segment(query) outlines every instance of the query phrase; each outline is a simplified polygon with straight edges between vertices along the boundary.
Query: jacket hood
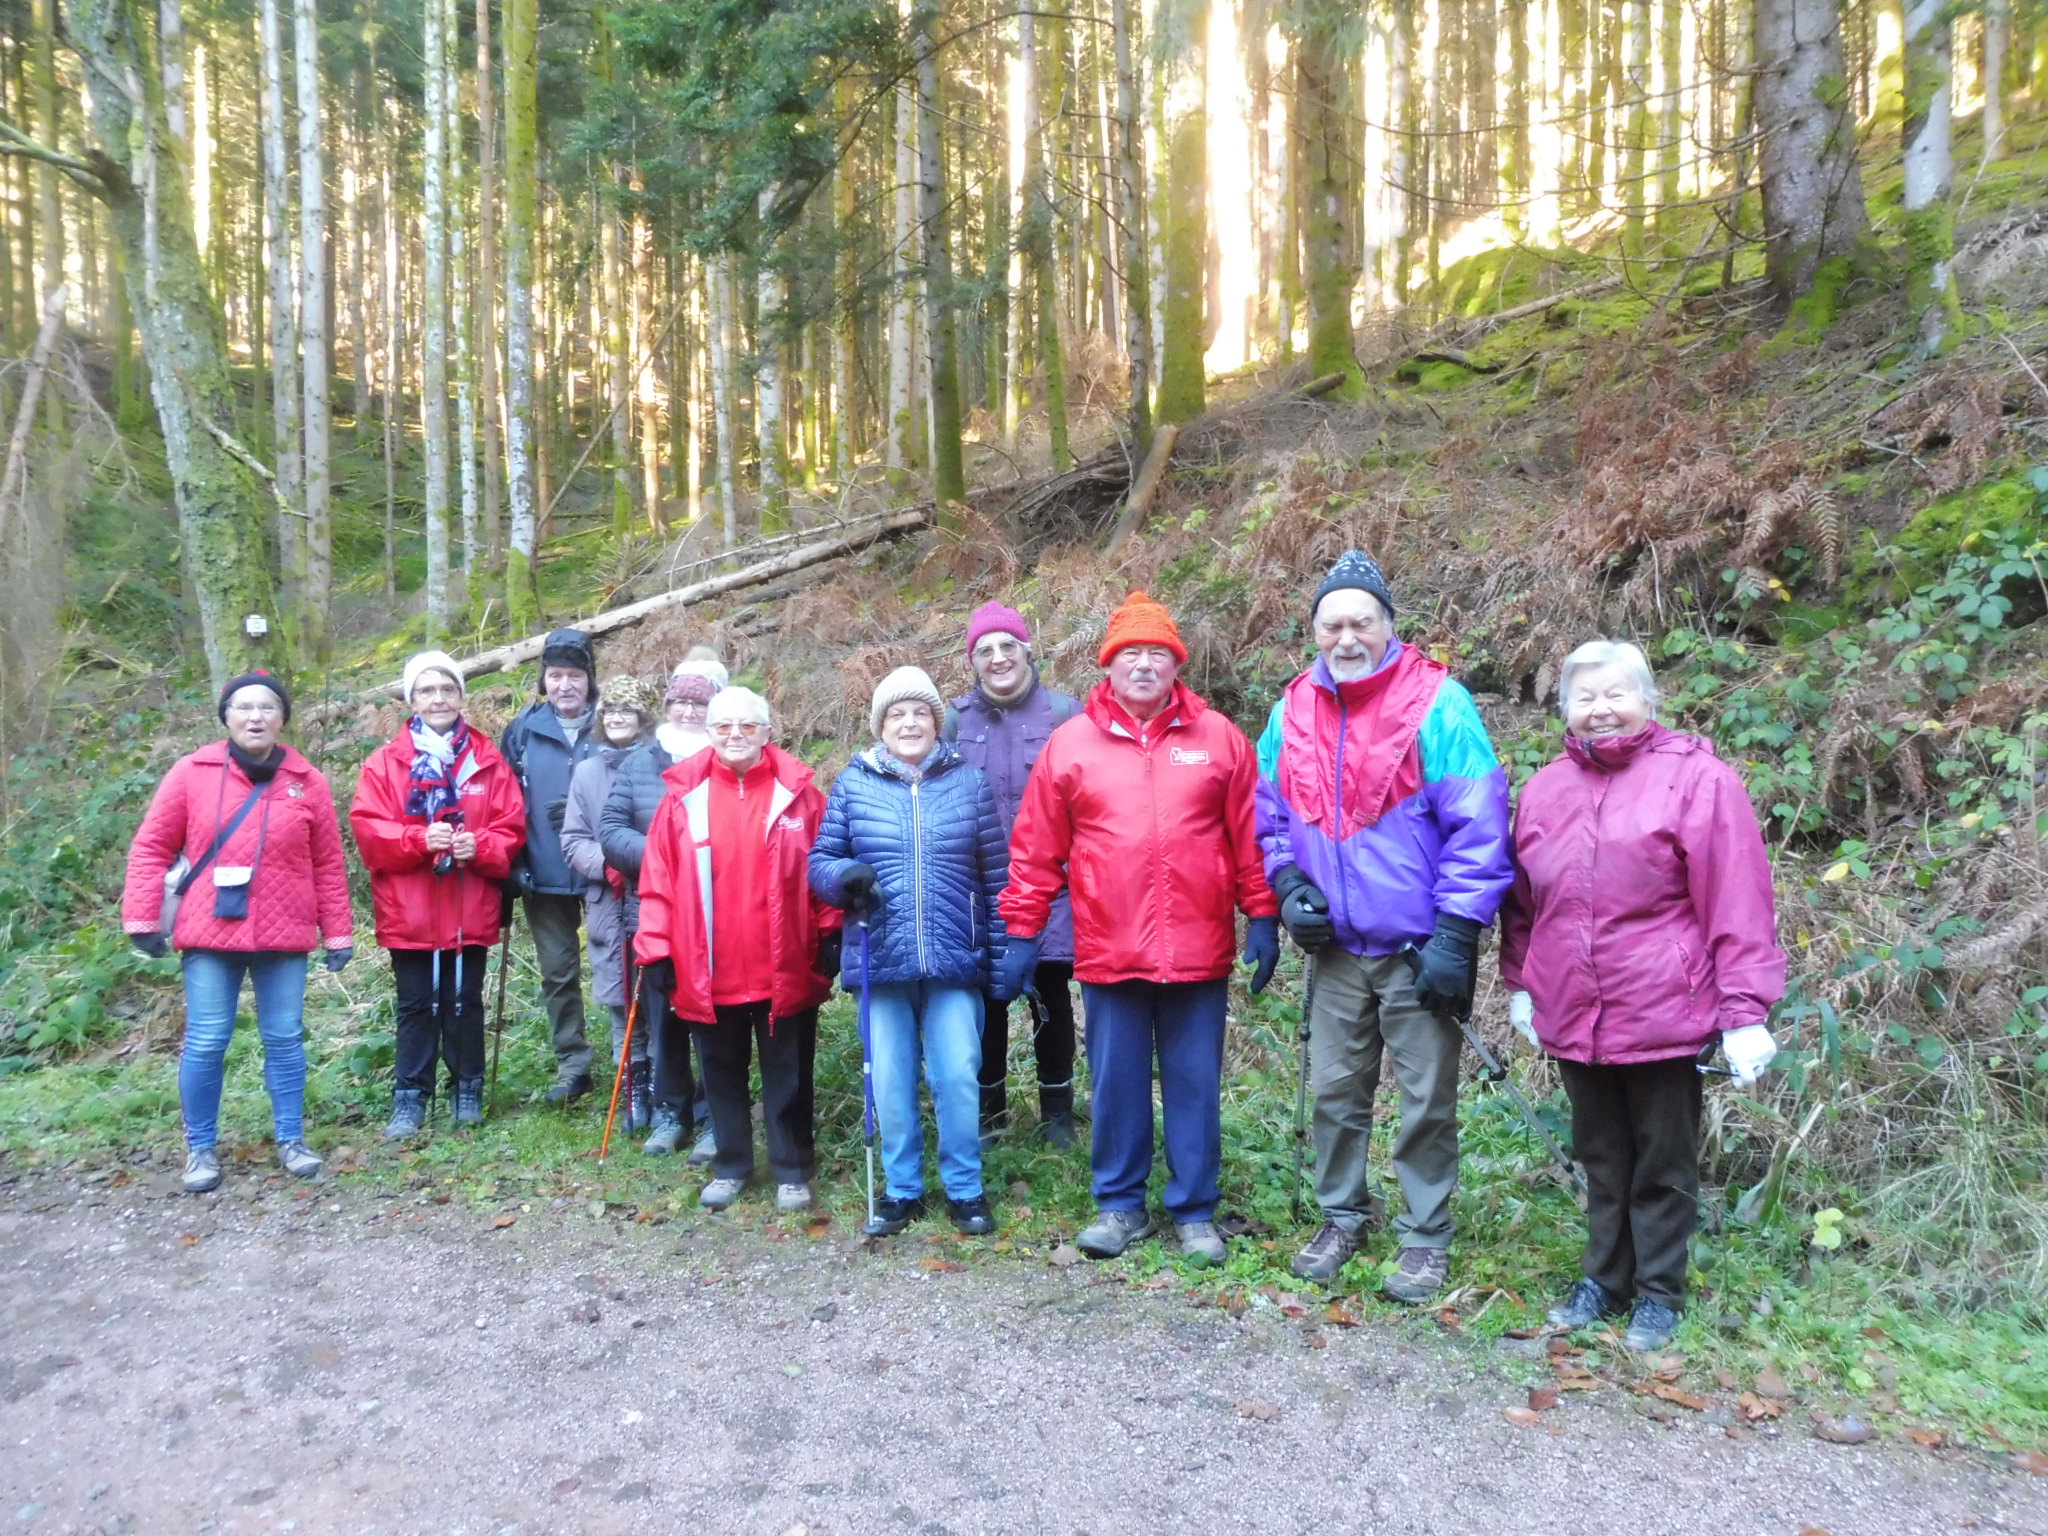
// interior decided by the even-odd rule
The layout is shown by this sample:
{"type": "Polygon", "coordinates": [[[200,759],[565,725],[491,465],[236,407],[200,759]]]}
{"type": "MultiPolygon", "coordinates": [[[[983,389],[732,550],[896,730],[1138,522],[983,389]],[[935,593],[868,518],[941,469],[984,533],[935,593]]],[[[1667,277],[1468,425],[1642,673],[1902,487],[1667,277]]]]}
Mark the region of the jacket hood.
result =
{"type": "MultiPolygon", "coordinates": [[[[764,761],[778,782],[793,792],[800,792],[814,782],[814,772],[800,759],[771,743],[764,748],[764,761]]],[[[673,764],[661,773],[662,781],[679,792],[687,793],[709,778],[715,753],[707,747],[673,764]]]]}

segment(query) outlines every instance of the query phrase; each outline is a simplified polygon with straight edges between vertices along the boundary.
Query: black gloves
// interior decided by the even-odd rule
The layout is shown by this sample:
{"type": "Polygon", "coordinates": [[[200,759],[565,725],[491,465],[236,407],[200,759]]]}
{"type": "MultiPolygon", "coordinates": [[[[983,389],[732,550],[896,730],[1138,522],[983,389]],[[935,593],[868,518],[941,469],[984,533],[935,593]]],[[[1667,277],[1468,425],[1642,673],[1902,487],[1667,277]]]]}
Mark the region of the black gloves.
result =
{"type": "Polygon", "coordinates": [[[875,870],[865,863],[855,862],[848,865],[841,879],[844,910],[852,912],[867,912],[875,903],[877,876],[875,870]]]}
{"type": "Polygon", "coordinates": [[[166,955],[168,946],[167,936],[160,932],[130,934],[130,943],[137,951],[151,959],[161,959],[166,955]]]}
{"type": "Polygon", "coordinates": [[[545,805],[544,814],[550,827],[559,836],[564,826],[566,807],[566,799],[557,799],[545,805]]]}
{"type": "Polygon", "coordinates": [[[818,974],[827,978],[837,977],[841,968],[843,940],[841,931],[836,929],[819,933],[818,937],[815,968],[818,974]]]}
{"type": "Polygon", "coordinates": [[[1007,1003],[1023,993],[1031,985],[1037,964],[1042,936],[1027,937],[1008,935],[1004,950],[993,958],[988,996],[997,1003],[1007,1003]]]}
{"type": "Polygon", "coordinates": [[[1305,951],[1316,951],[1334,940],[1334,924],[1329,914],[1329,903],[1323,892],[1293,864],[1278,870],[1270,883],[1280,901],[1280,919],[1299,947],[1305,951]]]}
{"type": "Polygon", "coordinates": [[[1461,1014],[1468,1013],[1472,1002],[1477,949],[1483,926],[1468,919],[1439,912],[1432,938],[1415,954],[1417,999],[1427,1008],[1461,1014]]]}
{"type": "Polygon", "coordinates": [[[1279,918],[1268,916],[1249,919],[1243,962],[1255,966],[1249,989],[1254,994],[1261,992],[1270,981],[1279,960],[1279,918]]]}
{"type": "Polygon", "coordinates": [[[650,991],[665,999],[673,994],[675,983],[674,965],[672,959],[664,958],[646,965],[642,969],[643,981],[650,991]]]}
{"type": "Polygon", "coordinates": [[[340,973],[352,959],[354,951],[353,946],[326,950],[325,967],[331,973],[340,973]]]}

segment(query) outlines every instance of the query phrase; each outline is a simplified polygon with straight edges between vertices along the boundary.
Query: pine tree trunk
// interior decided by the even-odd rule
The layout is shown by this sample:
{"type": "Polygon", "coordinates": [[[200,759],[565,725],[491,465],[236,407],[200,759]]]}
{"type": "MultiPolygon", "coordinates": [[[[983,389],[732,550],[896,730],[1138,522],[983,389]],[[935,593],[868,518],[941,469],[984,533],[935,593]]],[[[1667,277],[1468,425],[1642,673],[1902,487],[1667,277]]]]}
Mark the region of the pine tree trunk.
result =
{"type": "Polygon", "coordinates": [[[913,370],[913,262],[915,171],[915,124],[909,87],[900,85],[894,93],[895,124],[892,135],[895,167],[891,266],[894,274],[889,313],[889,401],[885,465],[892,470],[908,469],[915,461],[913,370]]]}
{"type": "Polygon", "coordinates": [[[352,445],[360,449],[365,420],[370,411],[372,372],[369,362],[366,307],[372,286],[368,280],[364,204],[366,177],[365,129],[369,116],[369,72],[357,66],[351,73],[348,144],[343,183],[343,213],[350,280],[346,283],[352,380],[352,445]]]}
{"type": "Polygon", "coordinates": [[[1329,0],[1302,7],[1292,48],[1305,175],[1298,192],[1305,235],[1309,321],[1308,362],[1313,378],[1341,372],[1346,380],[1333,394],[1340,399],[1357,399],[1363,392],[1363,376],[1352,347],[1351,308],[1356,272],[1350,236],[1351,155],[1345,136],[1351,112],[1339,8],[1329,0]]]}
{"type": "Polygon", "coordinates": [[[303,394],[305,550],[306,584],[299,601],[307,658],[324,663],[331,650],[332,546],[330,308],[327,270],[325,168],[321,135],[322,119],[316,0],[294,0],[294,27],[299,168],[301,382],[303,394]]]}
{"type": "Polygon", "coordinates": [[[1951,9],[1941,0],[1906,0],[1904,75],[1905,86],[1903,219],[1906,236],[1908,295],[1918,323],[1920,349],[1929,356],[1948,351],[1958,339],[1962,316],[1950,266],[1954,255],[1951,132],[1953,22],[1951,9]]]}
{"type": "Polygon", "coordinates": [[[90,125],[115,238],[123,245],[180,521],[184,573],[197,607],[209,671],[216,690],[234,675],[260,666],[284,673],[289,657],[264,549],[265,486],[223,439],[236,411],[222,315],[209,290],[185,187],[170,156],[160,87],[131,28],[129,8],[116,0],[67,0],[67,37],[85,65],[90,125]],[[144,109],[129,95],[138,84],[144,109]]]}
{"type": "Polygon", "coordinates": [[[1625,162],[1621,189],[1625,211],[1624,250],[1634,268],[1634,280],[1640,285],[1644,276],[1640,266],[1646,255],[1646,213],[1648,198],[1648,158],[1650,127],[1650,0],[1628,0],[1624,21],[1627,55],[1622,87],[1627,105],[1625,162]]]}
{"type": "Polygon", "coordinates": [[[424,482],[422,495],[426,556],[426,635],[429,646],[438,646],[449,632],[451,547],[449,501],[447,202],[447,86],[450,72],[439,0],[427,0],[423,17],[423,118],[421,300],[423,309],[421,414],[424,482]]]}
{"type": "Polygon", "coordinates": [[[732,549],[738,543],[737,436],[731,352],[734,327],[734,286],[730,269],[731,257],[722,253],[708,260],[709,300],[709,354],[714,420],[716,471],[721,510],[723,546],[732,549]]]}
{"type": "Polygon", "coordinates": [[[786,443],[784,371],[786,292],[773,262],[768,225],[778,189],[771,185],[759,193],[756,210],[762,226],[762,250],[757,267],[756,282],[758,366],[756,376],[758,407],[757,427],[760,499],[757,524],[764,537],[786,531],[788,524],[788,463],[786,443]]]}
{"type": "Polygon", "coordinates": [[[1416,44],[1415,16],[1411,6],[1397,7],[1388,36],[1389,62],[1389,120],[1392,127],[1387,151],[1388,211],[1388,244],[1392,251],[1389,275],[1396,305],[1408,303],[1412,279],[1412,226],[1409,214],[1413,204],[1417,110],[1413,80],[1416,44]]]}
{"type": "Polygon", "coordinates": [[[538,602],[534,566],[537,528],[533,334],[536,177],[537,75],[536,0],[503,0],[505,76],[505,241],[504,274],[506,351],[506,446],[509,523],[505,597],[511,630],[520,634],[534,629],[538,602]]]}
{"type": "Polygon", "coordinates": [[[933,445],[933,485],[941,528],[955,524],[951,506],[966,495],[953,271],[945,215],[947,191],[940,139],[940,112],[936,0],[920,0],[914,16],[913,46],[917,64],[918,92],[919,191],[933,445]]]}
{"type": "MultiPolygon", "coordinates": [[[[631,176],[635,202],[632,224],[631,261],[633,280],[633,389],[637,399],[643,501],[650,533],[658,538],[666,534],[668,523],[661,485],[661,438],[654,351],[653,235],[644,204],[644,182],[637,168],[631,176]]],[[[672,406],[676,397],[671,389],[672,406]]]]}
{"type": "MultiPolygon", "coordinates": [[[[381,413],[384,484],[384,591],[387,602],[396,602],[396,490],[397,420],[401,405],[404,380],[401,320],[402,264],[392,147],[392,133],[380,134],[380,212],[383,247],[382,253],[383,355],[381,413]]],[[[389,129],[392,104],[388,99],[379,124],[389,129]]]]}
{"type": "MultiPolygon", "coordinates": [[[[624,260],[621,249],[620,211],[614,199],[599,195],[597,213],[601,226],[600,249],[605,341],[604,396],[608,412],[603,428],[609,437],[609,476],[614,536],[624,538],[631,535],[634,519],[628,471],[630,422],[626,406],[629,371],[629,315],[624,283],[624,260]]],[[[614,168],[610,173],[615,182],[619,172],[614,168]]]]}
{"type": "Polygon", "coordinates": [[[1681,0],[1660,0],[1658,89],[1662,94],[1658,156],[1660,175],[1655,225],[1661,246],[1668,255],[1677,232],[1684,142],[1686,83],[1680,79],[1683,36],[1681,0]]]}
{"type": "MultiPolygon", "coordinates": [[[[833,175],[834,233],[837,244],[837,293],[833,313],[834,477],[843,484],[853,479],[860,440],[857,428],[854,390],[859,348],[859,315],[855,299],[860,271],[859,248],[857,243],[859,190],[851,153],[836,164],[833,175]]],[[[852,82],[841,81],[836,91],[842,114],[851,112],[854,102],[852,82]]]]}
{"type": "MultiPolygon", "coordinates": [[[[497,190],[496,179],[497,131],[493,84],[491,0],[476,0],[475,106],[479,129],[478,176],[478,234],[473,291],[482,414],[482,514],[490,573],[502,578],[505,550],[501,513],[501,400],[499,388],[497,307],[497,190]]],[[[490,585],[472,573],[468,590],[473,618],[480,618],[490,585]]]]}
{"type": "Polygon", "coordinates": [[[1988,164],[2002,156],[2005,130],[2005,82],[2011,19],[2007,0],[1986,0],[1983,16],[1982,68],[1983,106],[1980,120],[1983,163],[1988,164]]]}
{"type": "Polygon", "coordinates": [[[466,203],[461,168],[466,157],[461,107],[459,33],[457,0],[432,0],[440,10],[443,33],[442,70],[445,121],[446,191],[451,382],[457,411],[453,448],[460,505],[462,593],[451,605],[451,615],[472,607],[469,589],[478,583],[482,567],[479,492],[476,469],[476,410],[469,327],[472,288],[468,261],[466,203]]]}
{"type": "Polygon", "coordinates": [[[260,0],[259,17],[262,55],[261,126],[265,209],[264,220],[268,290],[273,469],[278,500],[275,531],[287,608],[295,616],[301,610],[306,574],[303,504],[300,356],[293,244],[283,80],[282,29],[277,0],[260,0]]]}
{"type": "Polygon", "coordinates": [[[1850,258],[1867,225],[1861,177],[1856,157],[1855,125],[1847,110],[1841,34],[1835,0],[1755,0],[1752,99],[1759,135],[1759,173],[1768,278],[1780,303],[1787,305],[1809,293],[1823,264],[1850,258]]]}
{"type": "MultiPolygon", "coordinates": [[[[1149,452],[1152,439],[1151,390],[1154,367],[1145,215],[1144,174],[1138,112],[1140,93],[1135,63],[1132,0],[1111,0],[1116,72],[1115,157],[1119,217],[1121,222],[1126,340],[1130,379],[1130,422],[1135,456],[1141,460],[1149,452]]],[[[1263,56],[1263,38],[1258,49],[1263,56]]]]}
{"type": "Polygon", "coordinates": [[[1163,7],[1154,17],[1161,30],[1158,55],[1165,84],[1166,215],[1163,231],[1165,274],[1164,349],[1161,357],[1157,418],[1162,423],[1180,423],[1201,415],[1205,408],[1204,338],[1206,333],[1205,290],[1208,245],[1207,192],[1206,38],[1210,0],[1188,0],[1170,13],[1163,7]]]}

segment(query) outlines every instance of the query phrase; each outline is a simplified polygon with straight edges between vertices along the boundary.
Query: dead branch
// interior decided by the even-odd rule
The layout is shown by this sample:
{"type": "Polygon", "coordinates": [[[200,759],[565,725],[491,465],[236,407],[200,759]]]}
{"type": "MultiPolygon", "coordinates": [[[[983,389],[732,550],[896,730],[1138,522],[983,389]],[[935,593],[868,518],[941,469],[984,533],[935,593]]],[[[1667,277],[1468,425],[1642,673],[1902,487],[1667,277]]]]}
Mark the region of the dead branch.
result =
{"type": "Polygon", "coordinates": [[[1179,425],[1170,423],[1160,427],[1155,434],[1151,447],[1132,486],[1105,550],[1105,556],[1114,556],[1133,532],[1140,526],[1162,483],[1179,434],[1179,425]]]}
{"type": "Polygon", "coordinates": [[[68,286],[58,282],[48,296],[8,446],[4,472],[0,474],[0,552],[6,549],[6,536],[12,513],[25,492],[27,475],[27,447],[51,355],[64,320],[68,286]]]}
{"type": "Polygon", "coordinates": [[[1623,279],[1618,274],[1606,276],[1502,311],[1473,317],[1454,328],[1454,334],[1466,335],[1546,311],[1570,300],[1586,297],[1620,286],[1623,279]]]}

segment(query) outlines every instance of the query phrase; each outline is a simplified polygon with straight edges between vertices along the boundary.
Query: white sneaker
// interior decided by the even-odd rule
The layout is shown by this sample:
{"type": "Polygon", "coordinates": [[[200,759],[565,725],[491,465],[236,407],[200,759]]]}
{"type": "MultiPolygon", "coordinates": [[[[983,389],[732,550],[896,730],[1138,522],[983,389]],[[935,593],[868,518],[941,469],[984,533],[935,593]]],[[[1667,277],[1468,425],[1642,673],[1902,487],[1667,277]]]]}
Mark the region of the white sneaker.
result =
{"type": "Polygon", "coordinates": [[[716,1178],[709,1182],[700,1193],[699,1206],[708,1211],[723,1211],[739,1199],[745,1188],[745,1180],[731,1178],[716,1178]]]}
{"type": "Polygon", "coordinates": [[[222,1179],[221,1165],[216,1148],[209,1148],[189,1150],[182,1180],[182,1188],[189,1193],[205,1193],[217,1188],[222,1179]]]}
{"type": "Polygon", "coordinates": [[[324,1167],[324,1161],[301,1140],[281,1144],[278,1149],[280,1164],[289,1175],[302,1179],[310,1179],[318,1175],[324,1167]]]}
{"type": "Polygon", "coordinates": [[[779,1213],[792,1213],[808,1210],[813,1204],[812,1191],[807,1183],[783,1183],[777,1186],[776,1205],[779,1213]]]}

